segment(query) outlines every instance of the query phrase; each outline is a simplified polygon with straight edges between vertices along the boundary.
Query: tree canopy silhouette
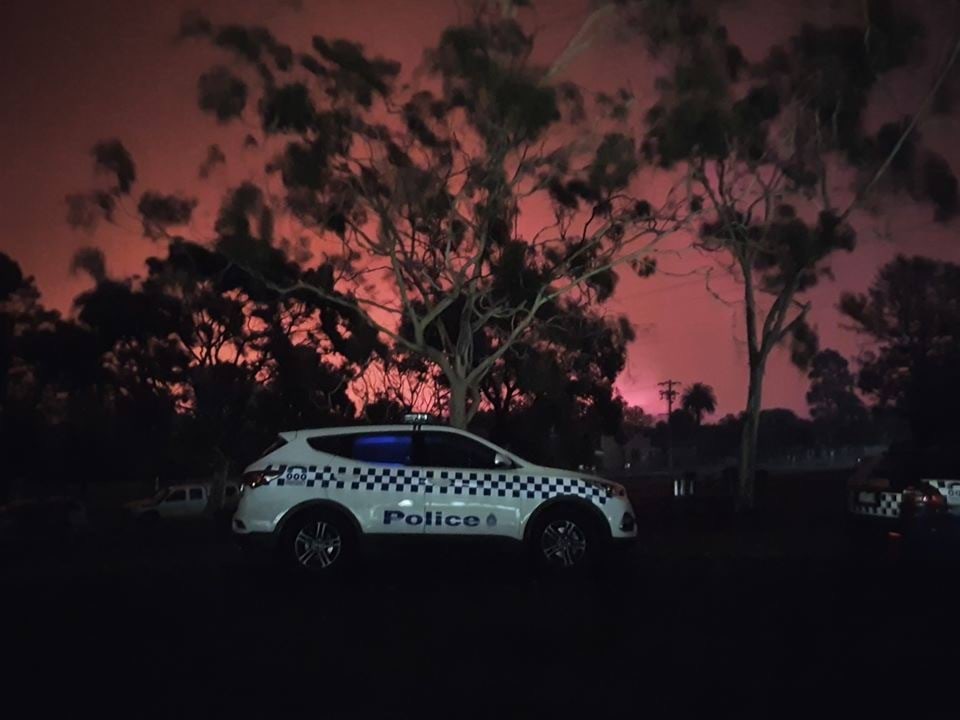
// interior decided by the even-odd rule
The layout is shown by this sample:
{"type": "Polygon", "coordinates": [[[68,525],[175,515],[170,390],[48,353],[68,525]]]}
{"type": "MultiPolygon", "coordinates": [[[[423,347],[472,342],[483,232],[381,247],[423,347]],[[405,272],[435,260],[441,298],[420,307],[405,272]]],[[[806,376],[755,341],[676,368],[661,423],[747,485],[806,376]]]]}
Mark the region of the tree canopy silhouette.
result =
{"type": "Polygon", "coordinates": [[[700,382],[692,384],[685,389],[681,397],[681,407],[694,418],[699,427],[702,423],[704,415],[713,414],[716,410],[717,400],[713,387],[700,382]]]}
{"type": "MultiPolygon", "coordinates": [[[[646,276],[655,269],[652,254],[659,239],[683,226],[685,209],[670,197],[658,204],[639,195],[635,180],[643,159],[626,129],[630,96],[592,98],[570,83],[555,81],[554,66],[539,66],[531,59],[535,39],[515,17],[515,10],[481,4],[470,21],[447,28],[425,54],[419,88],[399,84],[400,64],[368,54],[358,43],[315,36],[309,49],[293,50],[265,29],[218,24],[193,14],[183,23],[182,34],[218,46],[229,60],[199,76],[199,107],[222,123],[243,122],[258,129],[244,142],[264,152],[263,176],[231,189],[223,198],[210,246],[265,291],[314,301],[359,319],[379,337],[439,368],[452,424],[463,428],[480,408],[484,381],[513,346],[539,333],[535,325],[612,295],[620,265],[646,276]],[[275,178],[283,185],[280,194],[266,191],[275,178]],[[537,207],[539,212],[520,220],[523,209],[537,207]]],[[[118,140],[99,143],[94,153],[97,165],[117,178],[107,189],[72,195],[69,215],[75,224],[90,228],[98,217],[110,218],[137,181],[133,161],[118,140]]],[[[197,204],[194,199],[148,190],[136,202],[145,235],[156,240],[184,230],[197,204]]],[[[217,164],[225,153],[218,144],[217,164]]]]}
{"type": "Polygon", "coordinates": [[[868,436],[870,419],[864,403],[856,393],[856,379],[846,358],[833,349],[826,349],[817,353],[811,361],[808,376],[811,382],[806,398],[821,441],[829,445],[840,445],[859,442],[868,436]]]}
{"type": "Polygon", "coordinates": [[[703,212],[695,249],[708,258],[707,283],[718,297],[710,280],[719,272],[731,275],[742,284],[742,296],[734,302],[743,312],[748,370],[748,391],[740,461],[740,504],[745,509],[753,506],[753,484],[764,379],[770,356],[776,346],[789,342],[793,361],[804,367],[817,350],[816,337],[807,320],[810,305],[804,294],[829,273],[831,255],[853,250],[856,238],[850,215],[880,191],[908,191],[912,199],[932,204],[936,220],[950,219],[957,205],[957,182],[945,159],[922,146],[918,124],[954,67],[960,48],[960,31],[951,38],[949,55],[935,67],[923,102],[906,118],[871,100],[880,79],[922,55],[922,25],[907,4],[870,0],[856,21],[824,27],[804,23],[786,42],[770,46],[760,60],[751,62],[731,40],[715,3],[682,0],[672,3],[625,2],[626,20],[648,39],[651,50],[669,70],[657,80],[658,99],[646,115],[647,134],[640,148],[647,159],[687,178],[689,207],[703,212]],[[871,132],[866,120],[868,110],[886,118],[876,133],[871,132]],[[854,185],[837,188],[836,177],[854,176],[854,185]]]}
{"type": "Polygon", "coordinates": [[[906,418],[910,426],[914,443],[921,448],[939,444],[954,447],[960,438],[960,421],[957,410],[960,399],[960,308],[960,265],[926,258],[899,256],[881,268],[867,293],[844,293],[840,305],[841,312],[852,322],[854,329],[871,342],[860,358],[859,387],[881,407],[893,407],[906,418]]]}

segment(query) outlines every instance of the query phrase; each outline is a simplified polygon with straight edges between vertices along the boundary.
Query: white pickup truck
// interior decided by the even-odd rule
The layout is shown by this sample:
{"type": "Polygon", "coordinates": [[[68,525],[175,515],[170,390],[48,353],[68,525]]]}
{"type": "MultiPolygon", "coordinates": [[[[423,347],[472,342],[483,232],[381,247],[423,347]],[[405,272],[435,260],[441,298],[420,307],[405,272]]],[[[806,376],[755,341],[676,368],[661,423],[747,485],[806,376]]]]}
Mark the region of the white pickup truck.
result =
{"type": "MultiPolygon", "coordinates": [[[[147,523],[163,520],[201,517],[206,512],[213,483],[205,482],[172,485],[162,489],[151,497],[129,502],[123,508],[140,522],[147,523]]],[[[232,514],[238,502],[240,493],[238,482],[227,481],[224,490],[224,511],[232,514]]]]}

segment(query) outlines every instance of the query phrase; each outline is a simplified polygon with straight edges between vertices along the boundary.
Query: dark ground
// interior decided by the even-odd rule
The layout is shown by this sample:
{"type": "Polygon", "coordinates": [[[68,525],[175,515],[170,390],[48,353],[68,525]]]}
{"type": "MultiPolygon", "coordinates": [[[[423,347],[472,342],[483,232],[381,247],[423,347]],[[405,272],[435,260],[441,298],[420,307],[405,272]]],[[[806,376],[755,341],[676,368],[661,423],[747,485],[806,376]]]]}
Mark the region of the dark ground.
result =
{"type": "Polygon", "coordinates": [[[851,536],[836,522],[768,522],[748,530],[734,530],[723,521],[677,515],[648,524],[637,547],[598,579],[571,585],[537,579],[510,550],[462,545],[387,549],[367,560],[357,576],[331,588],[294,582],[260,563],[246,561],[227,536],[204,526],[185,526],[144,538],[130,532],[97,534],[80,541],[6,549],[3,590],[6,603],[4,694],[28,702],[34,716],[149,716],[250,715],[264,709],[268,718],[308,713],[315,717],[608,717],[847,716],[957,717],[960,700],[958,552],[904,551],[897,542],[851,536]]]}

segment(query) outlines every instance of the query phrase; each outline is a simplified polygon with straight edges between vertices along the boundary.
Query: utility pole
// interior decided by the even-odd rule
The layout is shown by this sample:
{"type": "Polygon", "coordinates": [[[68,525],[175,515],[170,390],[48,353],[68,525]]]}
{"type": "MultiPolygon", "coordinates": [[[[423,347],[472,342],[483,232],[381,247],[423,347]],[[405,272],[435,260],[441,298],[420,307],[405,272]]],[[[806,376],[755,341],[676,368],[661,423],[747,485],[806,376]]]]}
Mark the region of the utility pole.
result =
{"type": "Polygon", "coordinates": [[[680,391],[673,388],[680,385],[680,381],[668,379],[657,384],[665,389],[660,390],[660,398],[666,400],[668,406],[667,429],[667,435],[668,451],[667,458],[668,470],[672,471],[673,467],[672,425],[671,420],[673,403],[680,391]]]}

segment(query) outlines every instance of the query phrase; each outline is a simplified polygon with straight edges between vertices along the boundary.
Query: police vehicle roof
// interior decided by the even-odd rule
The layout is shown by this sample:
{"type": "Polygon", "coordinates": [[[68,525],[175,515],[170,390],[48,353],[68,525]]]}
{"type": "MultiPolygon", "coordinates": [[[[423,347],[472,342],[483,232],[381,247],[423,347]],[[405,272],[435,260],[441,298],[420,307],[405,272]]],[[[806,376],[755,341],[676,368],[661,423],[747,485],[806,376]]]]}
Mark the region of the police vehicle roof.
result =
{"type": "Polygon", "coordinates": [[[318,428],[307,428],[281,432],[281,436],[291,440],[301,436],[331,435],[362,432],[366,433],[375,432],[398,432],[416,430],[426,430],[448,432],[459,434],[469,434],[468,432],[448,425],[431,423],[401,423],[403,424],[365,425],[354,425],[318,428]]]}

